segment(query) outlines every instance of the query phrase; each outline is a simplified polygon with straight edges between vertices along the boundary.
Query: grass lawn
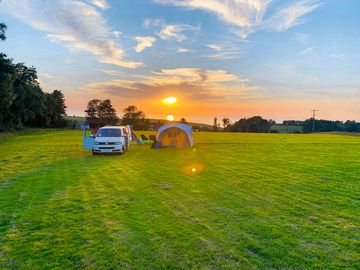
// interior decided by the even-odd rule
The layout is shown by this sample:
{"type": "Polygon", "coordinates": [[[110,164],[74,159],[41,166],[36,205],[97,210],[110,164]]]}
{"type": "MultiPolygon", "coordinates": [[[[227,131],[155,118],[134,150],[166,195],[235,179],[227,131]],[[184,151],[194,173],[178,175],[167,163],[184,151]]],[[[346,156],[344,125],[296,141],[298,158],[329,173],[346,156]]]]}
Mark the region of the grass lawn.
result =
{"type": "Polygon", "coordinates": [[[24,135],[0,137],[0,269],[256,269],[360,269],[360,137],[333,135],[195,133],[195,150],[150,149],[148,145],[135,145],[123,156],[92,156],[89,151],[82,150],[82,131],[35,131],[24,135]]]}

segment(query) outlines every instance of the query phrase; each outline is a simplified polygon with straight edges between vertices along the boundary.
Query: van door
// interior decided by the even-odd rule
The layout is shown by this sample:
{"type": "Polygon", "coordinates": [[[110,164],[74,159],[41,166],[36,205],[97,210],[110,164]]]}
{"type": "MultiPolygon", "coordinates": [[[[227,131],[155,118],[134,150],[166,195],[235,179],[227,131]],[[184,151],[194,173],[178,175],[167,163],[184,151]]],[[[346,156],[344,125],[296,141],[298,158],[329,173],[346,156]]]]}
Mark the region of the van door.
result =
{"type": "Polygon", "coordinates": [[[126,128],[129,142],[132,142],[132,130],[130,125],[127,125],[125,126],[126,128]]]}
{"type": "Polygon", "coordinates": [[[92,150],[95,143],[95,135],[91,129],[89,129],[85,128],[83,132],[83,148],[87,150],[92,150]]]}

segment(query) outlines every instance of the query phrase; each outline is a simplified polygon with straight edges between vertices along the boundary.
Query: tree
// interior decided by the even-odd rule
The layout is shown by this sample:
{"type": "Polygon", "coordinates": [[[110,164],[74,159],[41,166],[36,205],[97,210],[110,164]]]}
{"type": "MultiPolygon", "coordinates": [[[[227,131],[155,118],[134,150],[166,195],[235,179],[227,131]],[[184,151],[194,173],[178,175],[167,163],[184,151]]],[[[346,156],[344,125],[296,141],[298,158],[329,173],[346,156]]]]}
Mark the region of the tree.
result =
{"type": "Polygon", "coordinates": [[[11,125],[11,115],[9,109],[13,103],[16,97],[14,91],[13,84],[15,80],[15,68],[12,60],[7,58],[5,54],[0,53],[0,130],[7,129],[7,125],[11,125]]]}
{"type": "Polygon", "coordinates": [[[271,128],[271,127],[275,122],[272,120],[266,120],[259,116],[253,116],[255,117],[247,118],[249,119],[243,118],[228,127],[227,131],[238,132],[259,132],[263,133],[270,132],[271,128]]]}
{"type": "Polygon", "coordinates": [[[132,125],[135,130],[144,130],[149,128],[149,123],[150,122],[145,119],[145,113],[142,111],[137,109],[137,107],[133,105],[129,105],[128,107],[124,109],[124,114],[121,121],[122,125],[132,125]]]}
{"type": "Polygon", "coordinates": [[[98,109],[98,114],[99,122],[101,126],[108,125],[114,125],[118,123],[119,119],[117,116],[116,111],[113,107],[111,103],[110,99],[107,99],[100,102],[98,109]]]}
{"type": "MultiPolygon", "coordinates": [[[[65,126],[65,108],[66,110],[64,95],[58,90],[54,90],[51,94],[43,92],[38,81],[37,72],[35,67],[27,67],[22,63],[14,64],[12,59],[7,58],[6,54],[0,53],[0,130],[10,130],[22,128],[23,126],[34,127],[52,127],[54,126],[61,127],[65,126]]],[[[4,33],[6,26],[0,22],[0,39],[5,40],[4,33]]]]}
{"type": "Polygon", "coordinates": [[[6,39],[5,32],[7,27],[4,23],[0,23],[0,40],[4,40],[6,39]]]}
{"type": "Polygon", "coordinates": [[[33,127],[46,125],[43,121],[46,112],[45,101],[45,96],[37,80],[37,75],[35,67],[26,67],[23,63],[15,64],[15,74],[16,78],[13,84],[14,89],[14,93],[16,97],[13,102],[9,110],[11,114],[12,122],[16,128],[20,128],[24,125],[33,127]]]}
{"type": "Polygon", "coordinates": [[[66,109],[65,100],[64,96],[62,92],[58,90],[55,90],[51,93],[46,93],[45,96],[45,105],[47,109],[46,112],[46,121],[48,126],[57,127],[64,127],[66,124],[65,115],[66,117],[66,109]]]}
{"type": "Polygon", "coordinates": [[[186,124],[187,124],[187,122],[185,118],[181,118],[180,121],[181,123],[186,124]]]}
{"type": "Polygon", "coordinates": [[[104,100],[95,99],[88,101],[87,109],[85,110],[86,114],[86,120],[88,124],[93,127],[98,127],[106,125],[112,125],[116,124],[120,120],[117,116],[116,111],[113,107],[110,100],[108,99],[104,100]]]}
{"type": "Polygon", "coordinates": [[[97,99],[93,99],[89,101],[87,105],[87,109],[85,110],[86,116],[85,115],[86,121],[90,126],[95,126],[99,127],[98,109],[101,102],[101,100],[97,99]]]}
{"type": "Polygon", "coordinates": [[[222,121],[224,129],[228,127],[230,125],[230,121],[229,118],[223,118],[222,121]]]}
{"type": "Polygon", "coordinates": [[[218,131],[217,117],[214,117],[213,130],[214,131],[218,131]]]}

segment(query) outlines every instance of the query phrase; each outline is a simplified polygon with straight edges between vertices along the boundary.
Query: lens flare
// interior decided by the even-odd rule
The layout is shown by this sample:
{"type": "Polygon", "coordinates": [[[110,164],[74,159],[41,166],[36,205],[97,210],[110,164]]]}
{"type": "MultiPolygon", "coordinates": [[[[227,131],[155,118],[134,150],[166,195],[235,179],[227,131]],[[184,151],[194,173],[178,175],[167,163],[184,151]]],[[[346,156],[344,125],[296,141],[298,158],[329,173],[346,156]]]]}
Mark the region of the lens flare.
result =
{"type": "Polygon", "coordinates": [[[193,176],[200,174],[205,168],[205,164],[198,162],[195,163],[186,165],[181,168],[181,172],[186,175],[193,176]]]}
{"type": "Polygon", "coordinates": [[[172,115],[168,115],[167,118],[168,121],[173,121],[174,120],[174,116],[172,115]]]}
{"type": "Polygon", "coordinates": [[[171,97],[173,96],[165,98],[161,101],[164,103],[167,104],[173,104],[177,102],[177,98],[175,97],[171,97]]]}

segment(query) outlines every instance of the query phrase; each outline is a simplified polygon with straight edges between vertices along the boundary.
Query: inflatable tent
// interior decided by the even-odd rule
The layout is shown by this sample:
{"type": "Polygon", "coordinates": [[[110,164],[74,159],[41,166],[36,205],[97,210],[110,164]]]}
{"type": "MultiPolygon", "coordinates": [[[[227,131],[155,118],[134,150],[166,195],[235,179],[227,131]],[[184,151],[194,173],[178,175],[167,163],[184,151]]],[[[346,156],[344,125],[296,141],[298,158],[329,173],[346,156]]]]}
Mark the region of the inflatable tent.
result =
{"type": "Polygon", "coordinates": [[[156,145],[158,147],[166,147],[183,148],[192,147],[194,143],[194,141],[192,133],[192,127],[188,125],[180,123],[173,123],[175,124],[170,124],[164,125],[159,128],[157,136],[156,145]]]}

